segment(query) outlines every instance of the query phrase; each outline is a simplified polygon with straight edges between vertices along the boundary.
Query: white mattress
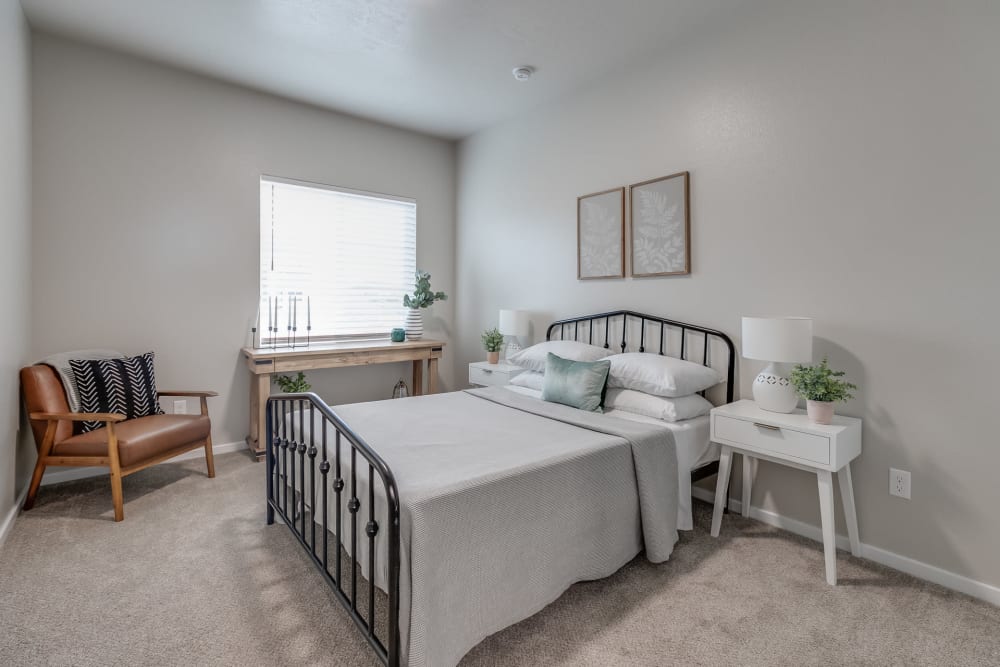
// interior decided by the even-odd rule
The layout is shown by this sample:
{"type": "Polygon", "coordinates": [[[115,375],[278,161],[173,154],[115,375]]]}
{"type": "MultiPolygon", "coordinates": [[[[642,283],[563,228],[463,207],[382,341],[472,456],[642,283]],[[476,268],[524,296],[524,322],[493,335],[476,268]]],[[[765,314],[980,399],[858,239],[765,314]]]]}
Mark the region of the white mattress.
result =
{"type": "MultiPolygon", "coordinates": [[[[674,433],[678,462],[678,510],[677,527],[681,530],[693,530],[691,483],[691,471],[718,459],[720,455],[720,445],[710,442],[710,419],[708,415],[678,422],[669,422],[618,410],[608,410],[604,415],[622,419],[658,425],[669,429],[674,433]]],[[[541,391],[506,384],[506,389],[541,400],[541,391]]]]}

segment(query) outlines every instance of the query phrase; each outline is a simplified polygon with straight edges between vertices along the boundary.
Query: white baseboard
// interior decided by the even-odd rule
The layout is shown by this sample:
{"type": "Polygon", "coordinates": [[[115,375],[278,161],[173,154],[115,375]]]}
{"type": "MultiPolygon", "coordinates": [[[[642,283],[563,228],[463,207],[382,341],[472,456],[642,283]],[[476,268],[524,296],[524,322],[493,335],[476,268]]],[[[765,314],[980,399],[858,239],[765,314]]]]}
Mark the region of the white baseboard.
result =
{"type": "Polygon", "coordinates": [[[28,485],[26,484],[24,488],[18,495],[14,505],[10,509],[0,525],[0,548],[2,548],[12,528],[27,495],[28,485]]]}
{"type": "MultiPolygon", "coordinates": [[[[97,476],[106,476],[110,473],[108,467],[66,467],[58,468],[53,466],[47,468],[40,486],[44,486],[97,476]]],[[[240,441],[229,443],[217,444],[213,446],[213,454],[217,455],[241,450],[247,447],[245,441],[240,441]]],[[[203,457],[205,452],[201,449],[194,449],[169,460],[171,462],[203,457]]]]}
{"type": "MultiPolygon", "coordinates": [[[[995,605],[1000,606],[1000,587],[978,581],[908,557],[862,542],[860,546],[861,557],[913,576],[971,596],[995,605]]],[[[819,542],[822,542],[822,531],[818,526],[786,517],[780,514],[751,505],[750,517],[761,522],[819,542]]],[[[695,486],[692,490],[693,497],[714,504],[714,492],[695,486]]],[[[847,535],[836,534],[837,548],[850,552],[850,544],[847,535]]],[[[742,513],[742,502],[733,497],[730,501],[730,510],[742,513]]]]}

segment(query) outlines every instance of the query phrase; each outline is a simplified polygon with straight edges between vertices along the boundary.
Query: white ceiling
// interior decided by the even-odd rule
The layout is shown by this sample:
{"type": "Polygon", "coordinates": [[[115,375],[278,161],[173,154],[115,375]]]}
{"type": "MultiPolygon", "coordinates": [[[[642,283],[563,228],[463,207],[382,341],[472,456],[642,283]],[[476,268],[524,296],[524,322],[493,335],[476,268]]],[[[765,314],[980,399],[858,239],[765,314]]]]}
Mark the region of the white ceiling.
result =
{"type": "Polygon", "coordinates": [[[21,0],[30,23],[38,29],[69,36],[305,102],[444,137],[462,137],[632,65],[638,65],[673,39],[743,0],[79,0],[21,0]],[[537,74],[527,83],[515,82],[510,70],[523,63],[537,67],[537,74]]]}

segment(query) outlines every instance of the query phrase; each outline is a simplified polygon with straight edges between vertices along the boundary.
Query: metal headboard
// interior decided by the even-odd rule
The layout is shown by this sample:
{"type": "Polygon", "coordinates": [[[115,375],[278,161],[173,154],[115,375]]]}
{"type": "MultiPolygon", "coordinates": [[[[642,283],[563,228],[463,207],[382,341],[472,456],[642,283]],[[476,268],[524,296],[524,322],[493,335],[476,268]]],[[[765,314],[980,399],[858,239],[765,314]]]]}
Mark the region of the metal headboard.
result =
{"type": "Polygon", "coordinates": [[[646,352],[646,346],[649,339],[647,328],[653,328],[653,343],[658,329],[658,354],[696,362],[712,368],[711,341],[716,339],[722,342],[727,349],[726,372],[726,404],[733,401],[735,390],[735,347],[731,339],[723,332],[691,324],[626,310],[621,310],[554,321],[546,330],[546,340],[552,340],[553,332],[558,328],[560,340],[581,341],[581,332],[586,343],[600,345],[611,350],[611,334],[615,333],[615,343],[623,353],[628,347],[629,323],[639,323],[639,352],[646,352]],[[680,350],[678,355],[669,355],[666,346],[666,333],[680,331],[680,350]],[[701,361],[690,358],[692,345],[688,341],[690,333],[696,336],[695,341],[701,340],[701,361]],[[621,341],[617,339],[617,326],[612,330],[612,321],[621,318],[621,341]],[[566,336],[570,328],[572,336],[566,336]]]}

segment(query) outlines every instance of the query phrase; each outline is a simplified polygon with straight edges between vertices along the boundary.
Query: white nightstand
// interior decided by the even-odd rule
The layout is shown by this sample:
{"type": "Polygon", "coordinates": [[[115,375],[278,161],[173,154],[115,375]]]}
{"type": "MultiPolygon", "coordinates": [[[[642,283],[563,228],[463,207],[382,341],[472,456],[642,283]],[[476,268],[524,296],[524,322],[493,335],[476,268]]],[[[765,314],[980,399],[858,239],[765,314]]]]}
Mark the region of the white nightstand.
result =
{"type": "Polygon", "coordinates": [[[508,384],[511,379],[520,373],[525,372],[523,368],[502,361],[496,364],[491,364],[485,361],[473,362],[469,364],[469,383],[474,385],[485,386],[502,386],[508,384]]]}
{"type": "Polygon", "coordinates": [[[860,556],[858,530],[850,468],[850,462],[862,453],[861,419],[835,416],[832,425],[819,425],[811,422],[801,409],[789,414],[765,411],[748,399],[711,409],[711,440],[722,445],[711,533],[714,538],[718,536],[727,493],[733,452],[741,454],[744,462],[743,471],[742,514],[749,516],[752,459],[761,459],[815,473],[818,483],[827,583],[836,585],[836,555],[834,510],[833,473],[837,473],[842,497],[852,554],[860,556]]]}

